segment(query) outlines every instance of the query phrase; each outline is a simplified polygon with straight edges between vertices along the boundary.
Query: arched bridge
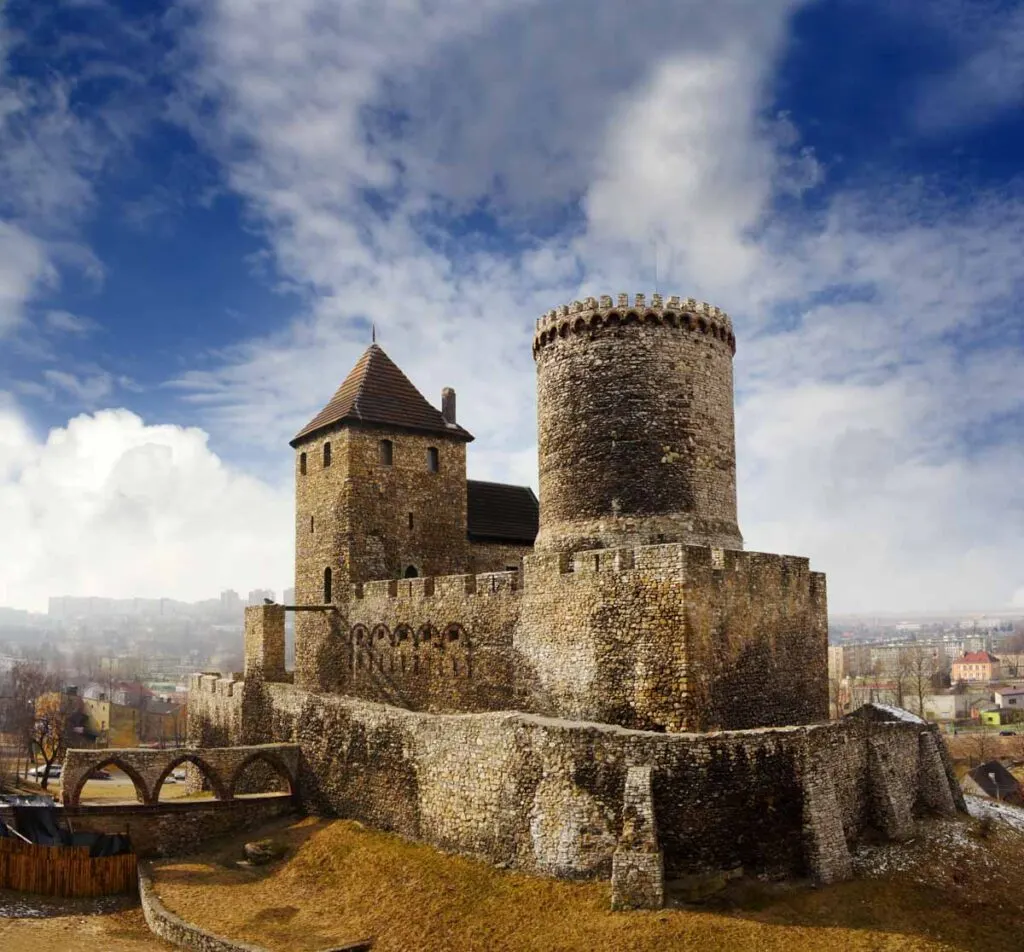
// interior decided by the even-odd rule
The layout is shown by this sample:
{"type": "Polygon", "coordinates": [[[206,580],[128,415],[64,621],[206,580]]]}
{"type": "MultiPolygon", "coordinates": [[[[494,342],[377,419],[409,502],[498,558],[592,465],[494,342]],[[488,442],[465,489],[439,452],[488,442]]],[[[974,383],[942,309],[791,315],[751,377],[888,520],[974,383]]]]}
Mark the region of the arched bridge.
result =
{"type": "Polygon", "coordinates": [[[65,755],[62,776],[63,802],[66,807],[77,807],[83,787],[92,773],[107,767],[115,767],[121,770],[132,780],[140,801],[146,804],[156,804],[163,783],[173,770],[183,765],[192,764],[207,781],[215,796],[223,800],[233,799],[240,775],[253,763],[260,762],[287,782],[293,796],[297,791],[299,746],[295,744],[277,743],[223,748],[182,748],[161,750],[144,748],[118,748],[95,750],[71,749],[65,755]]]}

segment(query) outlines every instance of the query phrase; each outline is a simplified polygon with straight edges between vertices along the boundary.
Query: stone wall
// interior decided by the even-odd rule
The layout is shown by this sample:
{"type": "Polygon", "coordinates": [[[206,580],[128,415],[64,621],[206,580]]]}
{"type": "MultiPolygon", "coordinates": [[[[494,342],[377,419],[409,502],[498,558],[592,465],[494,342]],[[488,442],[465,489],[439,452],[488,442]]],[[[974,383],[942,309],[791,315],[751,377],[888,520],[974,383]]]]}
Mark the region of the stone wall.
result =
{"type": "Polygon", "coordinates": [[[469,548],[469,572],[474,575],[478,574],[513,570],[521,571],[522,559],[533,552],[533,545],[496,542],[471,541],[469,548]]]}
{"type": "Polygon", "coordinates": [[[82,804],[75,807],[65,807],[63,811],[76,832],[95,832],[111,834],[129,834],[134,852],[141,856],[164,857],[188,854],[205,849],[213,839],[256,828],[272,820],[296,812],[295,798],[287,794],[268,794],[228,800],[180,800],[151,804],[82,804]]]}
{"type": "Polygon", "coordinates": [[[736,344],[729,318],[717,308],[691,300],[636,297],[632,302],[623,294],[614,306],[610,297],[590,299],[551,311],[538,322],[533,348],[537,371],[540,526],[536,542],[537,551],[570,551],[628,545],[676,542],[743,548],[737,521],[732,359],[736,344]]]}
{"type": "Polygon", "coordinates": [[[245,687],[253,718],[246,722],[246,741],[293,740],[302,750],[299,785],[304,806],[313,812],[350,817],[449,849],[533,872],[572,878],[608,877],[623,833],[623,803],[628,768],[649,766],[659,846],[668,878],[691,872],[730,869],[842,878],[845,849],[870,825],[890,833],[886,802],[915,814],[930,811],[922,788],[921,735],[930,729],[919,723],[852,718],[830,724],[705,734],[657,733],[515,713],[426,714],[344,697],[312,695],[288,685],[254,683],[245,687]],[[872,766],[870,753],[881,745],[888,753],[885,771],[872,766]]]}
{"type": "MultiPolygon", "coordinates": [[[[348,601],[339,609],[314,614],[323,630],[306,662],[316,673],[295,679],[297,687],[376,700],[415,710],[445,711],[522,710],[554,716],[587,719],[643,730],[714,730],[810,723],[827,718],[827,607],[824,575],[811,572],[806,558],[672,544],[525,556],[522,572],[379,581],[353,586],[348,601]]],[[[274,605],[247,609],[246,659],[253,671],[279,668],[277,657],[264,658],[269,631],[283,632],[283,617],[274,605]]]]}
{"type": "Polygon", "coordinates": [[[507,709],[513,702],[514,666],[511,650],[513,632],[520,616],[519,572],[501,572],[484,574],[376,582],[356,587],[348,607],[348,631],[342,635],[345,644],[347,673],[337,689],[345,693],[419,710],[464,711],[507,709]]]}
{"type": "Polygon", "coordinates": [[[823,576],[809,572],[807,559],[675,544],[578,552],[571,558],[562,553],[531,555],[524,560],[523,610],[514,641],[517,665],[531,682],[532,710],[563,717],[581,718],[649,730],[713,730],[810,723],[828,718],[825,593],[823,576]]]}

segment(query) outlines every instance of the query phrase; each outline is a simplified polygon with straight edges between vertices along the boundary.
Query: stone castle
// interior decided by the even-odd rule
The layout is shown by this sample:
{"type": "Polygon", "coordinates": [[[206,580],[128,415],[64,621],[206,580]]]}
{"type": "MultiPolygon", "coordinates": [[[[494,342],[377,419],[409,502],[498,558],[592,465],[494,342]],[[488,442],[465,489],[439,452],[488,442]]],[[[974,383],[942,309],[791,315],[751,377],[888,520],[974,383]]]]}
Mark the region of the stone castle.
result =
{"type": "Polygon", "coordinates": [[[247,609],[244,672],[237,676],[196,675],[189,700],[192,741],[200,745],[298,742],[302,799],[313,810],[347,816],[497,862],[559,876],[611,875],[618,905],[658,905],[664,874],[740,868],[835,879],[851,874],[850,846],[870,826],[897,838],[908,835],[918,814],[963,809],[941,739],[923,721],[876,707],[832,724],[828,720],[826,585],[803,557],[746,552],[737,522],[731,321],[720,309],[688,299],[622,295],[564,305],[538,320],[533,345],[538,387],[539,503],[529,488],[466,480],[466,446],[473,438],[457,421],[454,391],[443,390],[440,411],[430,404],[378,346],[369,347],[327,405],[294,437],[296,491],[295,605],[247,609]],[[285,670],[285,611],[295,611],[295,670],[285,670]]]}

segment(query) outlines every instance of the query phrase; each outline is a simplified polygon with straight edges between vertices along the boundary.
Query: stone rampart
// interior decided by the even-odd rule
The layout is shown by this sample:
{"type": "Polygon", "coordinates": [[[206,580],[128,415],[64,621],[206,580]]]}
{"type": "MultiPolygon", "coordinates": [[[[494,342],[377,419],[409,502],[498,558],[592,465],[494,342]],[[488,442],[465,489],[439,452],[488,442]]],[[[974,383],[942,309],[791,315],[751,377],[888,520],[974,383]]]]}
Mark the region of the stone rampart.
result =
{"type": "MultiPolygon", "coordinates": [[[[353,586],[343,610],[324,612],[319,624],[331,627],[318,639],[332,664],[321,664],[314,683],[297,680],[298,688],[363,697],[414,710],[446,712],[516,709],[558,717],[580,718],[648,730],[714,730],[811,723],[827,718],[827,613],[824,575],[811,572],[806,558],[677,544],[527,555],[522,571],[379,581],[353,586]]],[[[221,743],[236,715],[228,705],[208,720],[210,732],[203,742],[221,743]]],[[[235,683],[211,678],[204,691],[231,695],[235,683]]],[[[252,642],[263,645],[267,622],[253,626],[252,642]]],[[[273,605],[248,610],[247,618],[275,610],[273,605]]],[[[255,658],[248,666],[255,672],[273,669],[255,658]]]]}
{"type": "Polygon", "coordinates": [[[419,710],[472,711],[508,708],[513,701],[514,665],[511,651],[513,632],[519,619],[521,601],[519,572],[500,572],[482,574],[376,582],[354,588],[348,611],[349,626],[346,633],[347,679],[341,688],[345,693],[419,710]]]}
{"type": "Polygon", "coordinates": [[[702,871],[737,869],[834,879],[849,875],[848,847],[870,826],[887,832],[885,801],[905,805],[914,816],[928,812],[932,798],[922,793],[921,735],[930,729],[919,723],[848,718],[837,723],[702,734],[634,731],[603,724],[567,721],[520,713],[427,714],[340,696],[315,696],[289,685],[255,683],[246,687],[253,717],[246,730],[262,732],[260,739],[294,740],[301,748],[299,788],[304,806],[313,812],[353,818],[449,849],[532,872],[571,878],[608,877],[623,834],[623,807],[627,770],[649,766],[657,837],[667,877],[702,871]],[[884,773],[871,768],[870,751],[880,745],[890,752],[884,773]]]}
{"type": "Polygon", "coordinates": [[[827,629],[824,576],[811,572],[805,558],[676,544],[535,555],[524,558],[523,609],[513,644],[520,671],[534,682],[525,693],[533,699],[531,709],[557,716],[600,721],[643,729],[678,730],[739,729],[809,723],[827,719],[827,629]]]}

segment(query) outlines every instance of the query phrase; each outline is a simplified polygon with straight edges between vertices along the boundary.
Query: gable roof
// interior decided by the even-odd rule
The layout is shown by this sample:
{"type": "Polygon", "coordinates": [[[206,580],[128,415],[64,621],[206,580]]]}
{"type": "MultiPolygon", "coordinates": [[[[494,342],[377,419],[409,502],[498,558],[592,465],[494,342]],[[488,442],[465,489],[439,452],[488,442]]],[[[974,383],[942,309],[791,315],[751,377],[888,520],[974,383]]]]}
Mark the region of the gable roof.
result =
{"type": "Polygon", "coordinates": [[[472,541],[497,541],[532,545],[538,532],[539,522],[539,503],[531,488],[481,481],[467,480],[467,534],[472,541]]]}
{"type": "Polygon", "coordinates": [[[389,426],[436,434],[469,442],[474,438],[461,426],[447,423],[438,409],[431,405],[378,345],[373,344],[366,350],[328,403],[290,442],[291,446],[325,428],[344,422],[389,426]]]}
{"type": "Polygon", "coordinates": [[[999,659],[986,651],[966,653],[963,657],[957,659],[958,663],[965,664],[991,664],[998,663],[999,659]]]}
{"type": "Polygon", "coordinates": [[[978,766],[969,772],[969,776],[988,796],[1003,799],[1019,796],[1021,792],[1021,785],[1005,766],[998,761],[989,761],[978,766]]]}

